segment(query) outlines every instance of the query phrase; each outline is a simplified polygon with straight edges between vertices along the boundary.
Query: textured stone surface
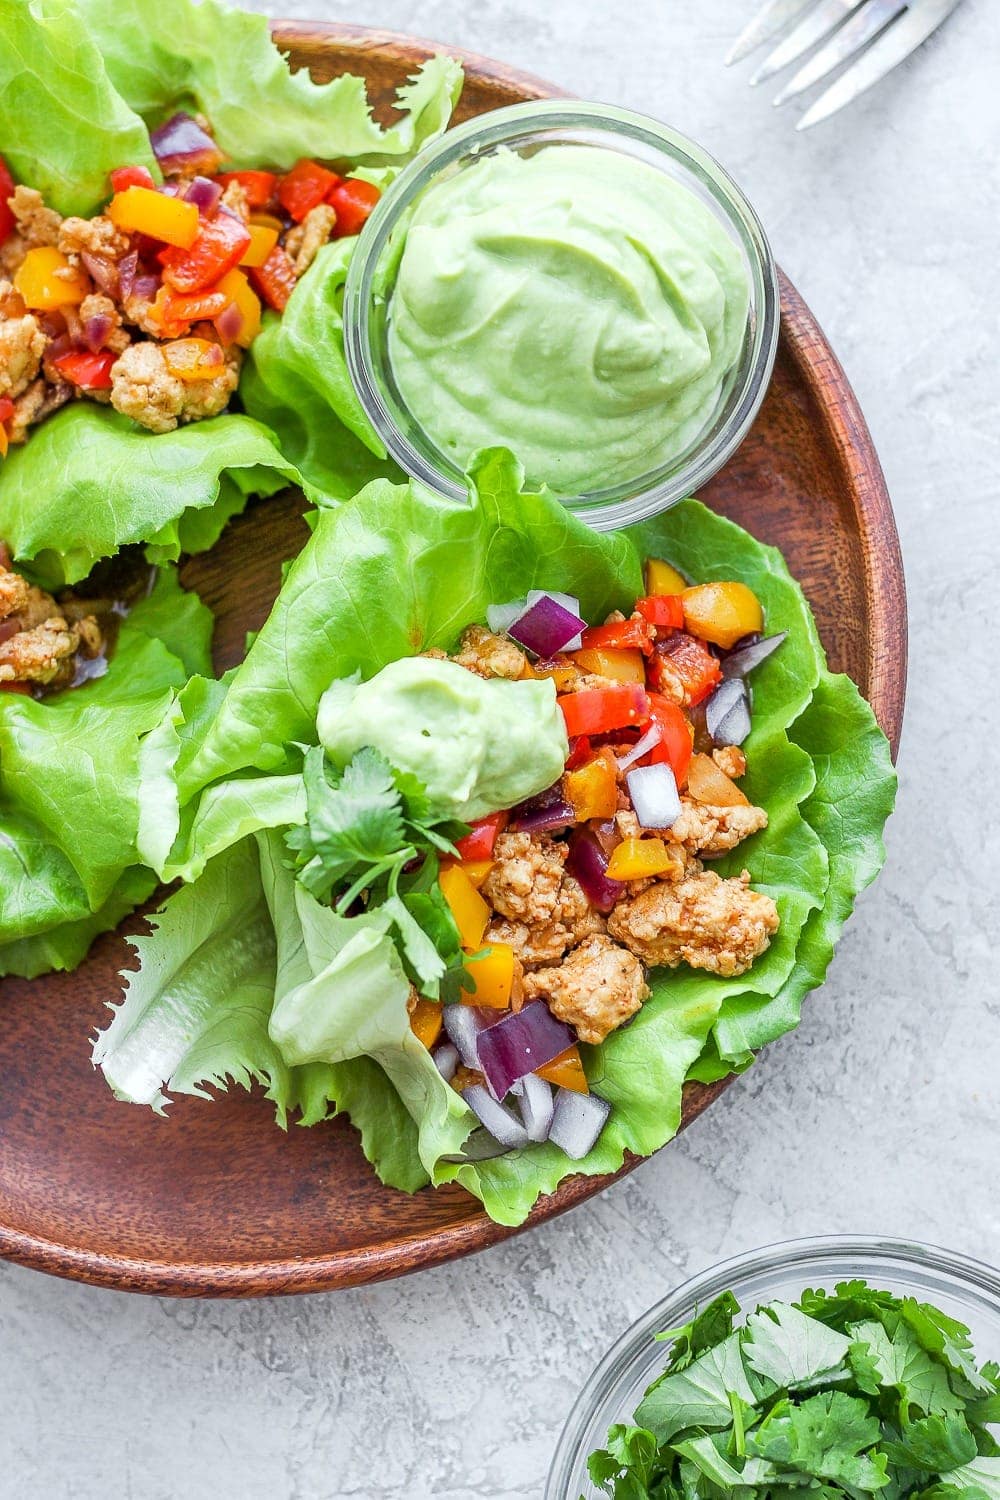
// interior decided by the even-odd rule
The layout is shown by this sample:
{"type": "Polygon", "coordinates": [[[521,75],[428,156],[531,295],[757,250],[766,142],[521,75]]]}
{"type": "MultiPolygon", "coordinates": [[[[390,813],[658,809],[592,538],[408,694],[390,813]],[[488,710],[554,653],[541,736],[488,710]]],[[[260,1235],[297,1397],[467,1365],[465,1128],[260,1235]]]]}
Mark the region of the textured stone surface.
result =
{"type": "Polygon", "coordinates": [[[757,0],[628,0],[370,0],[366,7],[288,0],[272,8],[409,30],[506,58],[581,93],[645,108],[699,138],[735,172],[760,209],[780,260],[823,322],[858,391],[884,462],[902,533],[912,609],[911,685],[901,760],[903,785],[886,874],[860,905],[825,989],[809,1003],[800,1032],[778,1044],[684,1138],[624,1182],[570,1216],[473,1260],[359,1293],[242,1305],[169,1303],[64,1285],[8,1266],[0,1269],[2,1492],[90,1500],[315,1500],[538,1496],[557,1430],[579,1385],[609,1341],[668,1287],[719,1257],[794,1234],[861,1230],[915,1236],[1000,1261],[1000,1215],[994,1177],[1000,1154],[1000,996],[996,957],[1000,832],[991,740],[998,734],[994,600],[1000,556],[996,259],[1000,204],[1000,21],[991,0],[969,0],[925,50],[847,115],[806,136],[719,60],[757,0]]]}

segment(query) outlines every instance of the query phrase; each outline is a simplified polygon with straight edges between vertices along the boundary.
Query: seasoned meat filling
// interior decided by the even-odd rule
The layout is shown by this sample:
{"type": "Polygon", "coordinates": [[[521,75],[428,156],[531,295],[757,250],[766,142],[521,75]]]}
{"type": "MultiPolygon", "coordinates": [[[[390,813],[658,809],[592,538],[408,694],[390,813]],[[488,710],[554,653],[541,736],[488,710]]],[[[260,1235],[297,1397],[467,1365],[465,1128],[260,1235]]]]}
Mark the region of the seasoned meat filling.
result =
{"type": "Polygon", "coordinates": [[[649,993],[642,965],[636,957],[607,936],[598,934],[587,938],[556,967],[541,968],[524,976],[525,1000],[544,998],[555,1016],[574,1027],[580,1040],[597,1045],[639,1009],[649,993]]]}
{"type": "Polygon", "coordinates": [[[749,888],[749,874],[745,871],[737,878],[723,879],[713,872],[692,873],[678,883],[656,882],[638,894],[618,902],[607,922],[610,934],[649,965],[675,967],[681,963],[727,977],[744,973],[767,947],[780,922],[774,900],[749,888]]]}

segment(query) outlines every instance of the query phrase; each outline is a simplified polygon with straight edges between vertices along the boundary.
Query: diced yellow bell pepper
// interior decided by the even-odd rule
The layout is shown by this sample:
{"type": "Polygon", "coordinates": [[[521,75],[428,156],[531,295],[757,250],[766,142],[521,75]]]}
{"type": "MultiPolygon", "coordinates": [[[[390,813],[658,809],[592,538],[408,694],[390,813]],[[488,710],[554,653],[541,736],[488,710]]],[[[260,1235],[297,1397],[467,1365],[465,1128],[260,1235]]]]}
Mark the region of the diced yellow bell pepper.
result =
{"type": "Polygon", "coordinates": [[[642,651],[635,649],[591,648],[575,652],[574,661],[583,671],[621,682],[633,682],[641,684],[645,683],[645,665],[642,651]]]}
{"type": "Polygon", "coordinates": [[[200,225],[200,216],[195,204],[148,188],[132,186],[114,195],[105,212],[117,228],[129,232],[141,233],[181,249],[189,249],[197,236],[200,225]]]}
{"type": "Polygon", "coordinates": [[[490,909],[460,864],[449,864],[442,867],[439,876],[440,887],[454,919],[459,932],[461,946],[468,951],[477,951],[481,948],[484,935],[490,919],[490,909]]]}
{"type": "Polygon", "coordinates": [[[248,227],[251,238],[250,243],[240,259],[239,265],[254,267],[262,266],[278,242],[278,229],[256,222],[251,222],[248,227]]]}
{"type": "Polygon", "coordinates": [[[260,330],[261,322],[261,303],[244,273],[234,268],[225,274],[217,284],[216,289],[226,295],[239,309],[243,319],[243,325],[235,341],[242,347],[247,348],[260,330]]]}
{"type": "Polygon", "coordinates": [[[168,371],[181,381],[190,382],[211,378],[225,372],[225,359],[221,346],[213,341],[194,337],[173,340],[162,345],[162,352],[168,371]]]}
{"type": "Polygon", "coordinates": [[[563,781],[563,791],[566,799],[573,808],[578,821],[583,822],[593,819],[610,819],[617,810],[617,769],[614,754],[605,746],[598,755],[580,767],[565,773],[563,781]]]}
{"type": "Polygon", "coordinates": [[[718,806],[749,806],[749,800],[737,784],[717,766],[710,756],[703,754],[694,754],[689,765],[687,791],[690,797],[703,805],[718,806]]]}
{"type": "Polygon", "coordinates": [[[411,1029],[421,1043],[430,1051],[440,1036],[443,1024],[442,1005],[420,996],[410,1013],[410,1023],[411,1029]]]}
{"type": "Polygon", "coordinates": [[[677,850],[671,849],[659,838],[626,839],[613,850],[607,869],[608,878],[621,881],[638,880],[657,876],[677,869],[682,863],[682,857],[677,850]]]}
{"type": "Polygon", "coordinates": [[[585,1094],[589,1093],[589,1086],[583,1066],[578,1047],[574,1045],[559,1054],[549,1063],[535,1070],[538,1075],[554,1085],[585,1094]]]}
{"type": "Polygon", "coordinates": [[[727,650],[745,635],[761,631],[765,625],[762,608],[755,594],[743,582],[723,581],[703,584],[686,589],[683,595],[685,626],[690,633],[727,650]]]}
{"type": "Polygon", "coordinates": [[[53,246],[42,246],[28,250],[14,277],[14,286],[21,295],[27,308],[37,311],[52,311],[61,307],[80,304],[89,291],[89,283],[83,272],[73,267],[65,255],[53,246]]]}
{"type": "Polygon", "coordinates": [[[532,663],[526,658],[521,678],[540,679],[551,679],[555,684],[557,692],[562,692],[571,686],[577,675],[575,667],[568,662],[542,666],[532,663]]]}
{"type": "Polygon", "coordinates": [[[462,998],[465,1004],[481,1005],[504,1010],[510,1005],[515,970],[513,946],[497,942],[476,956],[466,967],[476,985],[475,992],[463,991],[462,998]]]}
{"type": "Polygon", "coordinates": [[[466,860],[461,864],[463,869],[477,891],[481,888],[496,862],[492,860],[482,860],[476,861],[466,860]]]}
{"type": "Polygon", "coordinates": [[[670,564],[660,559],[650,558],[645,565],[646,596],[682,594],[688,587],[688,582],[679,571],[670,564]]]}

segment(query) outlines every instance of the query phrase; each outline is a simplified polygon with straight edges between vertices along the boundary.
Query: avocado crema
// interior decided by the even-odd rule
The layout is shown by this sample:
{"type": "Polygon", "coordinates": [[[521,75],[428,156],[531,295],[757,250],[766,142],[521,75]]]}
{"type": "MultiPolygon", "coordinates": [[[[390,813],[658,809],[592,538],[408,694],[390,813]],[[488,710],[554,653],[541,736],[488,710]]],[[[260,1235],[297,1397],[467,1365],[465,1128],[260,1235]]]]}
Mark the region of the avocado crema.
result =
{"type": "Polygon", "coordinates": [[[547,483],[560,494],[584,493],[628,482],[678,458],[703,431],[716,408],[722,385],[740,356],[750,295],[742,256],[712,212],[689,189],[641,160],[606,148],[568,144],[543,147],[529,157],[502,149],[426,191],[407,230],[390,308],[387,351],[401,398],[432,444],[461,468],[478,448],[499,443],[514,449],[532,483],[547,483]]]}
{"type": "Polygon", "coordinates": [[[398,770],[414,774],[423,783],[437,815],[470,821],[512,806],[550,787],[562,773],[568,749],[563,717],[556,703],[555,685],[548,679],[516,681],[480,678],[452,661],[417,656],[392,662],[367,681],[337,680],[321,699],[318,715],[318,736],[335,764],[344,765],[362,746],[373,746],[398,770]]]}

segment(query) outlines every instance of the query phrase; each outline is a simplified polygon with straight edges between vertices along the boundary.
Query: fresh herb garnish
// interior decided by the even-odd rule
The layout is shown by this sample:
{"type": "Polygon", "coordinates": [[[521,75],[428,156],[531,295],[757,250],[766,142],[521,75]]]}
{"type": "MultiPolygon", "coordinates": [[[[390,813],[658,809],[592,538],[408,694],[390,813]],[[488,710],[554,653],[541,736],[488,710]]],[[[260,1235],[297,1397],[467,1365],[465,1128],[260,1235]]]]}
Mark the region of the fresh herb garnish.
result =
{"type": "Polygon", "coordinates": [[[421,993],[435,999],[456,1000],[461,990],[474,988],[463,963],[458,930],[438,884],[439,854],[458,856],[453,842],[470,831],[465,823],[435,818],[425,788],[414,775],[398,772],[372,747],[361,748],[342,771],[330,764],[321,746],[306,751],[303,772],[307,803],[307,823],[287,831],[286,842],[293,855],[298,879],[312,895],[346,916],[358,902],[368,911],[380,906],[392,918],[406,971],[421,993]]]}
{"type": "Polygon", "coordinates": [[[968,1329],[934,1307],[853,1281],[838,1284],[833,1294],[810,1289],[794,1304],[775,1302],[758,1309],[737,1328],[738,1303],[726,1291],[682,1328],[660,1336],[672,1340],[664,1373],[649,1388],[631,1423],[611,1427],[606,1447],[589,1455],[591,1481],[615,1500],[866,1500],[870,1496],[886,1500],[1000,1500],[1000,1447],[988,1426],[1000,1420],[1000,1369],[995,1363],[977,1366],[968,1329]]]}

